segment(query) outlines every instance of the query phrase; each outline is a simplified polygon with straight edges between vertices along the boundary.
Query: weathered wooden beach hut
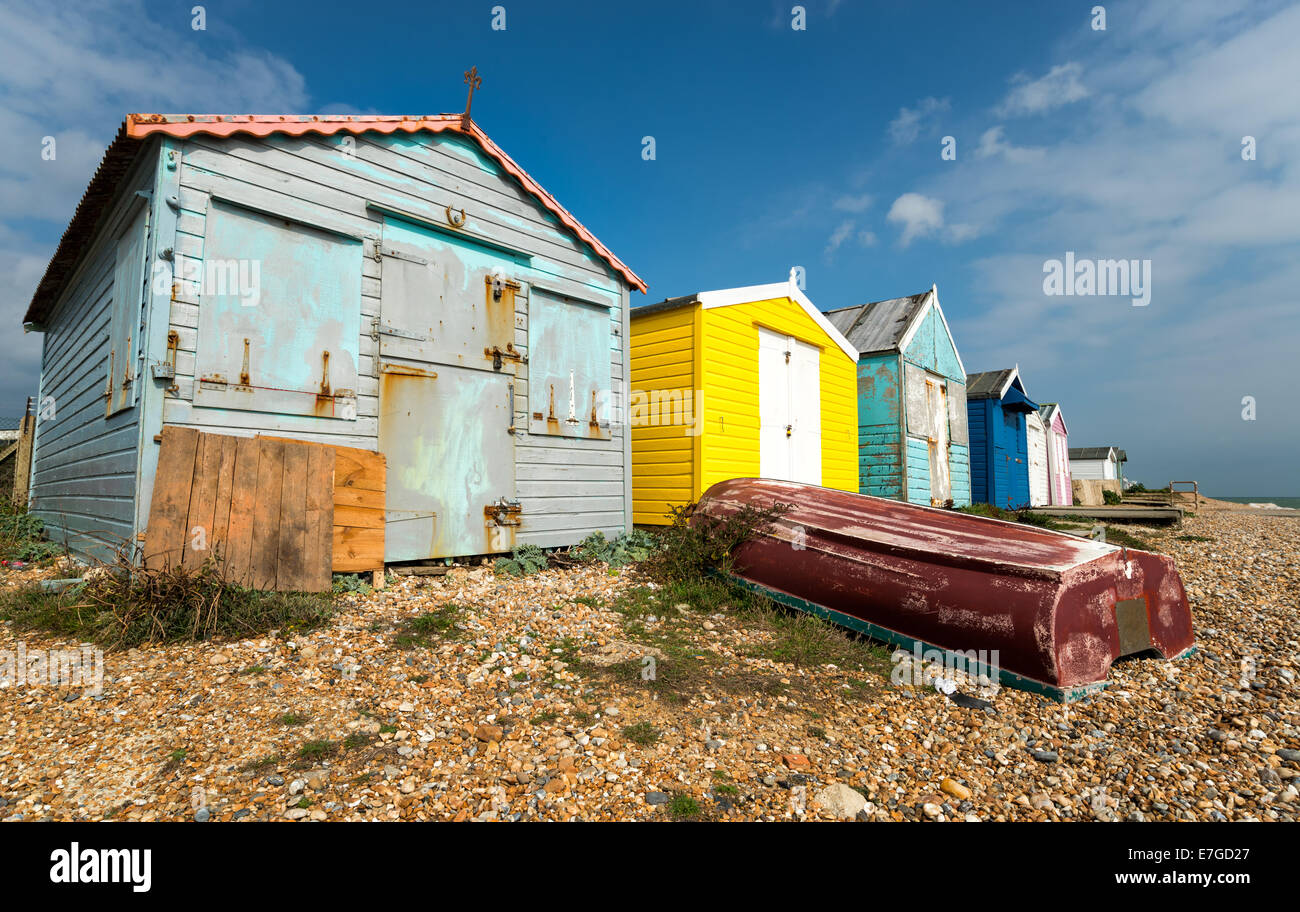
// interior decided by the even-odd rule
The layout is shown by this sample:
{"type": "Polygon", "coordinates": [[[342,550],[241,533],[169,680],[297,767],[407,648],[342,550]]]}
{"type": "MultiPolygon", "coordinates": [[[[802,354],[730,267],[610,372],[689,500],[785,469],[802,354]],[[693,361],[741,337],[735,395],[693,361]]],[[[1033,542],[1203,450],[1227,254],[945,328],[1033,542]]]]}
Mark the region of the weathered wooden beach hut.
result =
{"type": "Polygon", "coordinates": [[[635,523],[668,523],[671,508],[693,503],[715,482],[734,478],[760,476],[853,491],[857,488],[857,408],[855,394],[856,350],[808,298],[792,277],[786,282],[694,293],[636,308],[631,314],[631,393],[628,416],[631,429],[635,523]]]}
{"type": "Polygon", "coordinates": [[[1068,430],[1061,407],[1058,403],[1043,403],[1038,411],[1046,429],[1049,477],[1049,502],[1053,505],[1069,505],[1073,504],[1068,439],[1068,430]]]}
{"type": "MultiPolygon", "coordinates": [[[[335,495],[333,553],[366,548],[381,562],[505,552],[517,544],[566,545],[596,531],[617,535],[631,526],[630,438],[611,421],[610,405],[624,386],[630,293],[646,285],[466,116],[222,116],[129,114],[104,156],[29,305],[24,324],[45,334],[31,505],[57,539],[81,554],[101,554],[115,542],[144,539],[166,427],[198,429],[207,435],[272,436],[379,454],[387,463],[380,491],[356,487],[335,495]],[[354,508],[371,512],[353,537],[339,533],[339,518],[354,508]]],[[[199,441],[192,484],[197,492],[215,477],[218,517],[236,467],[225,462],[226,446],[199,441]]],[[[271,491],[288,503],[302,488],[303,456],[292,459],[271,491]]],[[[208,492],[192,500],[208,511],[208,492]]],[[[281,554],[300,540],[280,541],[281,554]]]]}
{"type": "Polygon", "coordinates": [[[937,296],[935,286],[918,294],[828,311],[826,315],[860,352],[857,370],[859,492],[926,505],[968,505],[971,501],[970,458],[967,425],[965,370],[937,296]]]}
{"type": "Polygon", "coordinates": [[[970,374],[967,378],[967,402],[971,455],[972,500],[1006,509],[1022,508],[1030,503],[1029,463],[1026,416],[1037,413],[1038,405],[1028,398],[1017,368],[970,374]]]}

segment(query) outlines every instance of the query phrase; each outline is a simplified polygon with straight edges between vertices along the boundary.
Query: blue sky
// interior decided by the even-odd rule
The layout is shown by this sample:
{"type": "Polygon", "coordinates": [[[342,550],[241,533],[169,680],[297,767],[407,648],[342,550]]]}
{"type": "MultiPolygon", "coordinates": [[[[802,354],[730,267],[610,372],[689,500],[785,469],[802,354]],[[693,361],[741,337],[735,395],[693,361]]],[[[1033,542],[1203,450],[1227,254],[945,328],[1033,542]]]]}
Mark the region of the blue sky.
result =
{"type": "MultiPolygon", "coordinates": [[[[1300,448],[1300,406],[1292,388],[1300,319],[1300,54],[1300,5],[1266,0],[1160,0],[1106,3],[1106,30],[1092,29],[1094,3],[806,2],[806,29],[792,29],[792,3],[659,2],[651,4],[533,2],[392,4],[223,2],[206,4],[206,31],[191,29],[192,3],[93,0],[60,10],[18,0],[0,2],[0,305],[14,328],[102,152],[127,111],[230,113],[437,113],[464,108],[463,70],[476,64],[484,80],[473,104],[476,121],[650,285],[642,304],[690,291],[780,281],[795,264],[806,269],[808,294],[823,310],[916,292],[935,284],[969,372],[1019,364],[1031,397],[1062,403],[1074,445],[1117,444],[1129,451],[1129,475],[1152,484],[1190,477],[1219,495],[1300,495],[1292,465],[1300,448]],[[1151,303],[1135,308],[1127,296],[1049,297],[1043,293],[1043,264],[1070,251],[1079,258],[1151,260],[1151,303]],[[40,140],[58,138],[58,160],[41,161],[40,140]],[[1242,137],[1255,137],[1256,160],[1242,160],[1242,137]],[[956,141],[956,161],[940,158],[944,136],[956,141]],[[492,30],[493,6],[505,7],[505,31],[492,30]],[[1255,421],[1241,418],[1246,396],[1255,397],[1255,421]],[[645,136],[655,139],[655,160],[641,157],[645,136]]],[[[0,370],[0,412],[17,414],[37,383],[39,336],[18,337],[0,370]]]]}

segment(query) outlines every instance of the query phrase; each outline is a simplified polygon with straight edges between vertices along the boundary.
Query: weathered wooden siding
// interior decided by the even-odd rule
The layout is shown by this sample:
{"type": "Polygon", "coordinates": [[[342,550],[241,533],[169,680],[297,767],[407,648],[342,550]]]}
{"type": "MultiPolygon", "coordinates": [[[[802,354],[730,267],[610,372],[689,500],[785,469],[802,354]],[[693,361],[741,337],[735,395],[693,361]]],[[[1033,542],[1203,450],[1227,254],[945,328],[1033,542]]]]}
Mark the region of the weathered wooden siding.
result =
{"type": "Polygon", "coordinates": [[[907,502],[931,505],[930,469],[928,441],[909,435],[906,439],[905,449],[907,488],[907,502]]]}
{"type": "Polygon", "coordinates": [[[1068,454],[1068,431],[1063,419],[1063,414],[1058,408],[1054,414],[1052,423],[1048,431],[1049,469],[1051,476],[1051,504],[1056,505],[1071,505],[1073,501],[1070,462],[1068,454]]]}
{"type": "Polygon", "coordinates": [[[665,524],[670,507],[687,505],[696,498],[694,452],[700,440],[696,419],[699,415],[695,371],[696,362],[695,327],[700,314],[699,304],[638,317],[633,313],[631,323],[631,397],[630,412],[634,499],[633,518],[635,523],[665,524]]]}
{"type": "Polygon", "coordinates": [[[1071,478],[1089,480],[1114,480],[1118,478],[1115,466],[1115,461],[1111,459],[1076,459],[1070,461],[1071,478]]]}
{"type": "MultiPolygon", "coordinates": [[[[954,384],[965,384],[965,376],[953,343],[937,310],[931,306],[903,354],[904,361],[920,367],[949,381],[945,386],[945,395],[950,396],[954,384]]],[[[928,447],[926,441],[908,437],[907,460],[908,502],[930,505],[930,472],[928,447]]],[[[955,507],[969,505],[971,501],[970,461],[968,445],[949,442],[948,457],[950,492],[955,507]]]]}
{"type": "Polygon", "coordinates": [[[937,310],[930,307],[904,353],[907,359],[938,375],[964,383],[965,379],[956,351],[937,310]]]}
{"type": "MultiPolygon", "coordinates": [[[[445,225],[445,206],[467,210],[467,233],[532,257],[527,266],[515,265],[508,274],[524,286],[516,296],[515,348],[527,355],[530,286],[534,284],[609,308],[611,386],[616,392],[625,389],[623,345],[627,289],[618,277],[470,141],[451,133],[383,135],[373,133],[360,136],[194,137],[181,146],[176,252],[202,265],[207,224],[214,198],[354,238],[361,241],[360,331],[356,359],[356,417],[290,415],[199,406],[194,403],[195,364],[202,293],[194,282],[180,282],[171,309],[171,328],[179,335],[176,392],[168,395],[161,414],[164,422],[243,434],[264,432],[374,450],[378,444],[379,374],[373,322],[379,316],[381,272],[375,253],[382,236],[383,214],[366,203],[397,209],[445,225]]],[[[527,362],[517,365],[515,385],[517,492],[524,513],[518,541],[550,546],[571,543],[596,530],[616,535],[628,528],[631,511],[624,430],[615,424],[608,440],[578,439],[529,433],[527,362]]]]}
{"type": "Polygon", "coordinates": [[[799,305],[787,298],[704,309],[700,344],[704,409],[700,490],[722,480],[760,475],[759,423],[758,326],[793,336],[821,349],[820,360],[822,486],[852,491],[858,489],[857,454],[856,366],[799,305]]]}
{"type": "Polygon", "coordinates": [[[858,455],[859,491],[865,494],[901,500],[903,489],[901,430],[901,381],[898,354],[882,354],[860,358],[857,368],[857,391],[859,451],[858,455]]]}
{"type": "Polygon", "coordinates": [[[954,505],[958,507],[971,505],[972,499],[971,458],[969,446],[950,444],[950,471],[951,487],[954,505]]]}
{"type": "MultiPolygon", "coordinates": [[[[152,190],[155,159],[145,154],[125,181],[96,238],[47,321],[43,344],[40,395],[43,413],[35,430],[30,511],[44,520],[50,538],[83,557],[108,558],[117,547],[134,543],[137,459],[141,432],[139,399],[149,394],[148,368],[136,369],[137,402],[106,418],[105,390],[108,373],[110,328],[115,297],[127,292],[142,306],[144,289],[125,290],[114,288],[117,240],[129,217],[150,204],[136,196],[136,190],[152,190]]],[[[148,282],[153,246],[152,238],[147,238],[144,281],[148,282]]],[[[136,308],[132,337],[138,344],[141,309],[136,308]]]]}
{"type": "Polygon", "coordinates": [[[994,443],[991,428],[991,415],[994,403],[988,399],[968,400],[968,420],[970,440],[970,458],[971,494],[973,502],[992,503],[992,492],[990,472],[994,464],[994,443]]]}

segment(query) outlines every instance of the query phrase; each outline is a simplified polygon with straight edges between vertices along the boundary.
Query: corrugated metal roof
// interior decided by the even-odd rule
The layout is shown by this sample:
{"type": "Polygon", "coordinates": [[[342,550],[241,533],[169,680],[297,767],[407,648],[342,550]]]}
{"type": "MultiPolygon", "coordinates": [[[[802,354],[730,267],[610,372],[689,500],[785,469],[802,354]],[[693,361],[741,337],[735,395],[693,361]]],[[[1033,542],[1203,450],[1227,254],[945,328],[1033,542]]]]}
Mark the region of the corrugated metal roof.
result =
{"type": "Polygon", "coordinates": [[[1069,447],[1069,457],[1071,460],[1078,459],[1108,459],[1114,447],[1069,447]]]}
{"type": "Polygon", "coordinates": [[[493,159],[631,285],[645,293],[647,284],[628,268],[474,123],[458,114],[422,116],[375,115],[356,116],[302,115],[189,115],[129,114],[103,157],[31,300],[23,322],[42,322],[91,241],[120,182],[134,162],[146,139],[157,133],[182,138],[197,134],[225,136],[241,133],[257,136],[320,134],[382,132],[456,131],[473,139],[493,159]]]}
{"type": "Polygon", "coordinates": [[[1014,368],[971,374],[967,376],[967,388],[966,395],[967,399],[992,398],[1000,398],[1002,389],[1016,372],[1014,368]]]}
{"type": "Polygon", "coordinates": [[[667,311],[694,304],[698,302],[700,293],[668,298],[659,302],[638,307],[631,310],[631,317],[637,317],[667,311]]]}
{"type": "Polygon", "coordinates": [[[932,290],[927,290],[918,294],[842,308],[825,312],[828,319],[849,341],[862,354],[884,351],[896,350],[916,317],[924,307],[932,290]]]}

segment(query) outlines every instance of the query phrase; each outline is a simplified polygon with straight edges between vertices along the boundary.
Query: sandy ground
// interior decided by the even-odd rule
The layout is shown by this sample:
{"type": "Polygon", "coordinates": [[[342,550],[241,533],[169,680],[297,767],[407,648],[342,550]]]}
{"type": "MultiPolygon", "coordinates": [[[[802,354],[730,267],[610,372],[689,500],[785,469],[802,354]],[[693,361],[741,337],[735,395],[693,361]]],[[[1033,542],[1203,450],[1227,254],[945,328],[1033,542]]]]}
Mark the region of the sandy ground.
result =
{"type": "MultiPolygon", "coordinates": [[[[773,634],[723,606],[709,614],[687,604],[650,618],[617,610],[641,583],[636,573],[589,567],[503,580],[485,569],[459,570],[440,580],[406,578],[373,595],[345,597],[330,625],[309,634],[136,650],[108,655],[102,691],[17,685],[0,690],[0,817],[9,820],[655,819],[673,815],[711,819],[1019,820],[1036,819],[1294,820],[1300,810],[1296,682],[1300,653],[1300,520],[1244,507],[1204,503],[1180,528],[1139,532],[1177,559],[1193,605],[1199,652],[1177,663],[1135,659],[1116,664],[1106,692],[1068,707],[1005,688],[992,697],[991,709],[963,708],[930,687],[893,687],[879,672],[776,662],[761,647],[773,634]],[[635,663],[656,643],[673,641],[707,669],[678,695],[638,680],[635,663]],[[427,646],[398,648],[402,621],[451,604],[458,624],[427,646]]],[[[76,646],[0,625],[0,653],[76,646]]],[[[6,584],[50,571],[0,571],[6,584]]]]}

